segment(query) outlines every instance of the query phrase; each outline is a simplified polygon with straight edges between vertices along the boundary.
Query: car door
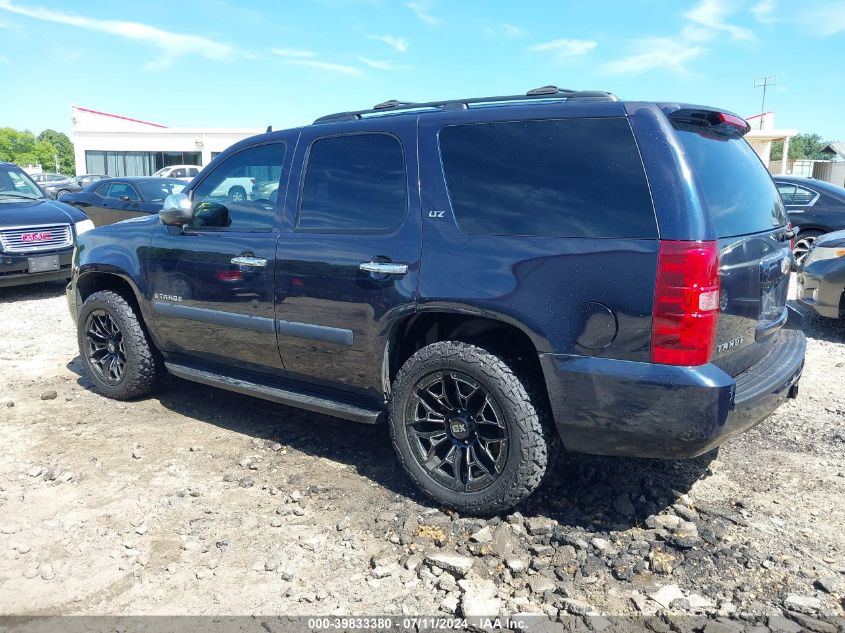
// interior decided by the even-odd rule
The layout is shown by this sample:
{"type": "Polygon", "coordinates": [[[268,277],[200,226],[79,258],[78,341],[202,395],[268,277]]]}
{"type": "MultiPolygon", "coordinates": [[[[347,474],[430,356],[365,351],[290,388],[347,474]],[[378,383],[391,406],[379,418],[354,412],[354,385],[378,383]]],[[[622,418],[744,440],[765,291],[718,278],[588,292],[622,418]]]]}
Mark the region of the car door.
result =
{"type": "Polygon", "coordinates": [[[277,249],[276,315],[279,345],[290,378],[366,399],[384,399],[384,356],[393,324],[415,311],[420,257],[420,228],[416,150],[416,120],[409,116],[406,121],[392,121],[390,134],[383,132],[379,121],[363,121],[308,128],[301,134],[291,182],[298,183],[288,196],[285,229],[279,238],[277,249]]]}
{"type": "Polygon", "coordinates": [[[274,314],[275,253],[279,226],[275,203],[265,200],[233,200],[217,193],[222,182],[241,177],[258,177],[280,181],[280,191],[286,191],[290,148],[285,136],[278,141],[249,146],[232,154],[194,186],[190,194],[194,217],[186,227],[155,226],[147,264],[154,323],[165,353],[192,365],[214,366],[224,374],[237,370],[283,375],[284,371],[276,341],[274,314]]]}
{"type": "Polygon", "coordinates": [[[141,197],[138,191],[132,183],[126,181],[114,180],[109,183],[102,201],[100,209],[101,223],[94,222],[97,226],[119,222],[142,214],[141,209],[141,197]]]}

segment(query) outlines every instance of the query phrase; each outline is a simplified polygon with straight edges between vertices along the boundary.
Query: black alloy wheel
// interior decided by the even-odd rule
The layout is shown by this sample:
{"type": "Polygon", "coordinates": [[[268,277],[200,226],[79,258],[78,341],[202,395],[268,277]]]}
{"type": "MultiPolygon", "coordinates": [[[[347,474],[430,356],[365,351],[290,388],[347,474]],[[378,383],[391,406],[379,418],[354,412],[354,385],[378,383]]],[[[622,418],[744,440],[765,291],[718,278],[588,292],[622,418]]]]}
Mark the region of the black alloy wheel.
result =
{"type": "Polygon", "coordinates": [[[123,334],[117,322],[105,310],[99,309],[89,313],[85,326],[86,353],[89,365],[101,380],[110,385],[117,385],[122,381],[125,373],[127,358],[123,334]]]}
{"type": "Polygon", "coordinates": [[[501,409],[487,390],[469,376],[456,371],[439,371],[424,377],[415,386],[406,416],[414,456],[422,468],[439,483],[457,492],[472,492],[482,490],[492,484],[501,473],[507,460],[509,441],[509,432],[501,409]]]}

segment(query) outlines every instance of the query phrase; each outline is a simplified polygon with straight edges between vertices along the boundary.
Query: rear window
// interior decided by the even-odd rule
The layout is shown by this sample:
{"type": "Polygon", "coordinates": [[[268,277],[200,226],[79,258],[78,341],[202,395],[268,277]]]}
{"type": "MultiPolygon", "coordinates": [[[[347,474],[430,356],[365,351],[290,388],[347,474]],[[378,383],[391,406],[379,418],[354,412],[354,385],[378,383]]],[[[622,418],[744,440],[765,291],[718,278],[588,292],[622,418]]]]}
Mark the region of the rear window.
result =
{"type": "Polygon", "coordinates": [[[701,128],[686,128],[679,126],[677,132],[688,159],[704,203],[713,219],[718,237],[729,237],[761,232],[783,226],[788,222],[780,196],[768,172],[754,151],[744,139],[738,138],[718,137],[702,132],[701,128]]]}
{"type": "Polygon", "coordinates": [[[454,216],[461,230],[471,234],[560,237],[657,238],[656,223],[651,199],[642,164],[628,121],[624,118],[579,118],[572,119],[497,122],[449,126],[440,131],[440,150],[454,216]]]}

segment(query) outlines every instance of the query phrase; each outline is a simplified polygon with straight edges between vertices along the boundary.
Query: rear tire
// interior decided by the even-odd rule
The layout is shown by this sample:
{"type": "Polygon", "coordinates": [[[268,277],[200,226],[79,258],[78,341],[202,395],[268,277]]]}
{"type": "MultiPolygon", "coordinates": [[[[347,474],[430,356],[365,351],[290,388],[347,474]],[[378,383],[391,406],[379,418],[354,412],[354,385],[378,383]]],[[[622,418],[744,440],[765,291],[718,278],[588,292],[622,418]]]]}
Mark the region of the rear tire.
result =
{"type": "Polygon", "coordinates": [[[84,302],[77,324],[79,349],[87,375],[98,393],[116,400],[129,400],[149,395],[156,390],[166,372],[160,355],[151,342],[139,318],[124,297],[114,291],[99,291],[88,297],[84,302]]]}
{"type": "Polygon", "coordinates": [[[499,357],[480,347],[458,341],[445,341],[432,344],[418,351],[403,365],[394,383],[390,404],[389,422],[394,449],[409,476],[431,499],[467,514],[486,515],[506,511],[529,497],[542,482],[557,444],[557,437],[546,418],[544,399],[537,395],[532,396],[525,382],[499,357]]]}

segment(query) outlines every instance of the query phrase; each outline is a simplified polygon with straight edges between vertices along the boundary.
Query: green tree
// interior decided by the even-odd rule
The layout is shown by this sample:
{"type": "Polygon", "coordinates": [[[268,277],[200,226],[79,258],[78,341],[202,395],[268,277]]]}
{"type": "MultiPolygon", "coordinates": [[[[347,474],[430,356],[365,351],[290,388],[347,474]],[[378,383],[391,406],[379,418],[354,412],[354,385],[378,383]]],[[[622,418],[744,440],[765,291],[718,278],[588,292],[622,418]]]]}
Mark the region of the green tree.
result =
{"type": "MultiPolygon", "coordinates": [[[[820,135],[813,133],[806,134],[798,134],[790,140],[789,149],[789,158],[797,160],[825,160],[831,157],[825,154],[821,151],[829,142],[823,140],[820,135]]],[[[771,160],[781,160],[783,157],[783,142],[772,142],[771,156],[771,160]]]]}
{"type": "Polygon", "coordinates": [[[40,164],[45,171],[52,171],[56,169],[56,161],[58,160],[59,172],[71,175],[75,174],[73,145],[67,135],[53,130],[45,130],[37,137],[29,130],[20,131],[13,128],[0,128],[0,161],[12,162],[21,166],[40,164]]]}
{"type": "MultiPolygon", "coordinates": [[[[66,134],[50,129],[41,132],[36,139],[40,142],[46,142],[51,144],[55,149],[55,153],[58,159],[59,171],[66,174],[71,175],[75,175],[75,167],[74,148],[72,143],[66,134]]],[[[52,170],[55,166],[55,160],[51,155],[49,165],[52,170]]],[[[42,163],[46,169],[46,165],[42,163]]]]}

